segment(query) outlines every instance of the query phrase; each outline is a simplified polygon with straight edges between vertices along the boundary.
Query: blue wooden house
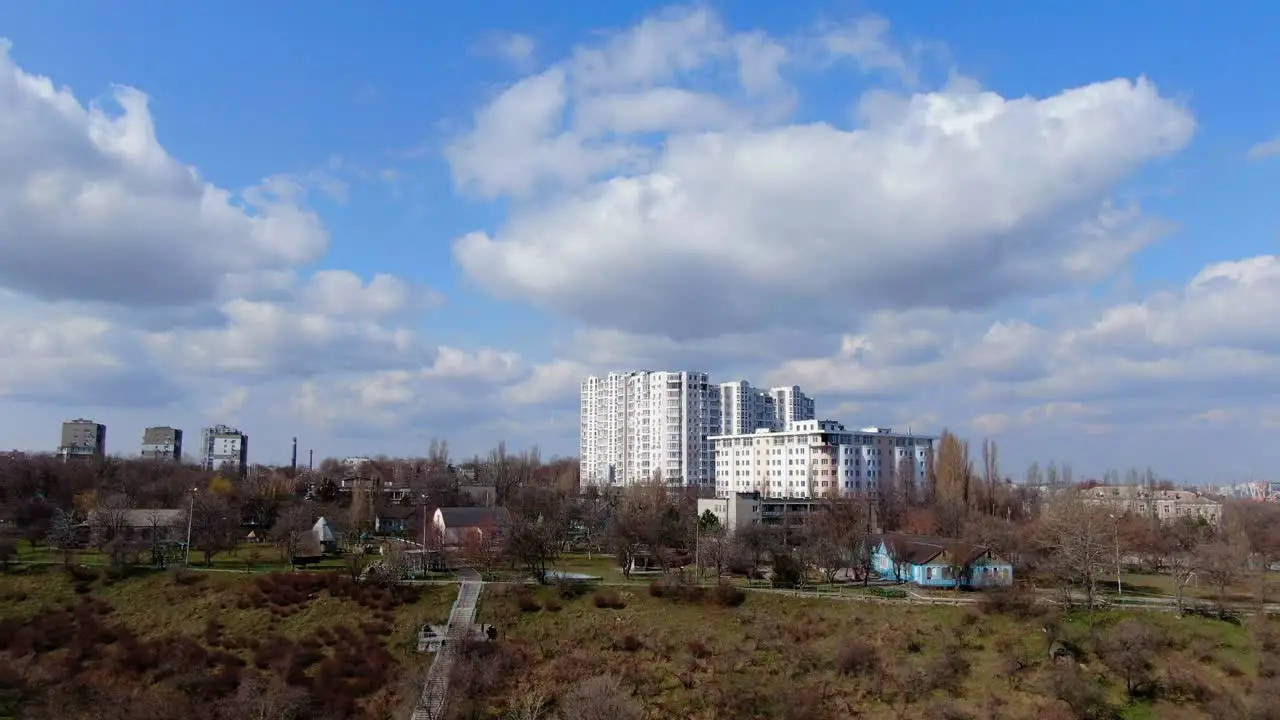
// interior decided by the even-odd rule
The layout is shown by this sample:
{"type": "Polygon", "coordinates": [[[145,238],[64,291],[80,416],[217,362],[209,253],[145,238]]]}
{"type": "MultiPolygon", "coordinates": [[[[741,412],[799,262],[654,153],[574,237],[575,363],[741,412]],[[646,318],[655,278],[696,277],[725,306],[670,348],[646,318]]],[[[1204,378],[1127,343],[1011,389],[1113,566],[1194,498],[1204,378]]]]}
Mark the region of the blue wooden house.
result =
{"type": "Polygon", "coordinates": [[[953,539],[901,534],[885,534],[879,538],[872,556],[872,568],[883,578],[933,588],[954,588],[958,585],[963,588],[978,589],[1013,585],[1014,571],[1012,564],[995,554],[990,548],[953,539]]]}

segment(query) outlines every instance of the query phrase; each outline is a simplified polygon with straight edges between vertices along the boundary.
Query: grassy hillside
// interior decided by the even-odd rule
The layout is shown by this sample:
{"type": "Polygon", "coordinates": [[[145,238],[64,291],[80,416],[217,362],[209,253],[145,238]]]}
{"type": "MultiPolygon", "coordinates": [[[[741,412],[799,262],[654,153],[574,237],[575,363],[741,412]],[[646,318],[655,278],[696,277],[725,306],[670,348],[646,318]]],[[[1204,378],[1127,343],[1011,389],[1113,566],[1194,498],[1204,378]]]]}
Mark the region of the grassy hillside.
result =
{"type": "Polygon", "coordinates": [[[57,567],[36,567],[25,573],[0,576],[0,717],[126,718],[138,720],[179,717],[201,718],[264,717],[398,717],[427,659],[414,653],[415,629],[422,621],[446,617],[455,594],[450,587],[414,588],[393,593],[380,588],[355,586],[338,574],[248,575],[232,573],[153,573],[115,580],[96,570],[82,570],[74,576],[57,567]],[[321,705],[335,712],[325,716],[311,710],[321,705]]]}
{"type": "Polygon", "coordinates": [[[1275,660],[1259,665],[1259,650],[1275,646],[1273,626],[1159,614],[1044,614],[1016,603],[982,609],[803,599],[779,594],[749,593],[741,606],[726,606],[710,594],[700,599],[657,598],[641,588],[625,592],[607,589],[572,599],[549,587],[534,591],[489,589],[481,611],[485,619],[505,627],[502,678],[464,682],[475,674],[464,671],[458,710],[466,717],[483,717],[562,697],[585,678],[607,673],[618,677],[651,718],[1041,718],[1244,718],[1273,704],[1275,660]],[[1063,659],[1050,661],[1049,647],[1060,648],[1063,659]]]}
{"type": "MultiPolygon", "coordinates": [[[[579,586],[537,588],[489,585],[482,596],[479,620],[499,625],[499,641],[468,647],[456,670],[451,715],[458,718],[532,718],[536,709],[564,711],[565,720],[584,708],[583,680],[611,674],[626,697],[608,717],[627,720],[629,707],[648,718],[1030,718],[1264,718],[1278,703],[1275,650],[1280,649],[1280,624],[1264,621],[1233,622],[1159,614],[1053,614],[1014,601],[969,608],[810,599],[760,592],[673,589],[657,598],[644,586],[585,590],[579,586]],[[1061,660],[1049,660],[1049,647],[1060,649],[1061,660]]],[[[119,580],[51,567],[0,578],[0,717],[63,718],[401,718],[427,660],[413,652],[414,630],[422,621],[444,618],[455,594],[452,585],[393,592],[351,585],[337,574],[249,575],[235,573],[151,574],[119,580]]]]}

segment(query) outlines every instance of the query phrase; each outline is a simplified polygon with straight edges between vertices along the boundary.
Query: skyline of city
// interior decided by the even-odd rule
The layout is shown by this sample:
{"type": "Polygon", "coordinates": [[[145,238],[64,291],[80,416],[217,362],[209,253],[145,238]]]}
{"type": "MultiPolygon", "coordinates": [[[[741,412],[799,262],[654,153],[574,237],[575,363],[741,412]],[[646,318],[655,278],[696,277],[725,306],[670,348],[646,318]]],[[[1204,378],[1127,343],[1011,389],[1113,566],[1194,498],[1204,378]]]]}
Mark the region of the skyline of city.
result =
{"type": "Polygon", "coordinates": [[[1135,466],[1194,481],[1236,481],[1280,468],[1280,357],[1267,314],[1234,311],[1280,305],[1280,209],[1270,198],[1280,179],[1279,102],[1259,24],[1242,9],[1171,8],[1169,22],[1133,37],[1141,7],[1098,4],[1095,23],[1047,22],[1033,5],[1010,7],[995,24],[956,7],[917,9],[886,4],[602,5],[550,25],[526,8],[512,7],[504,30],[484,11],[404,5],[373,15],[351,8],[254,7],[247,22],[219,8],[165,8],[144,16],[97,6],[66,13],[54,2],[0,7],[0,158],[0,334],[0,447],[46,449],[51,427],[80,415],[115,428],[237,426],[252,437],[259,460],[286,463],[292,436],[334,455],[416,455],[436,437],[467,457],[501,441],[565,457],[578,453],[580,379],[619,368],[692,368],[769,387],[799,385],[842,420],[995,439],[1011,474],[1033,462],[1069,458],[1082,475],[1135,466]],[[1062,64],[1043,48],[1074,54],[1085,46],[1089,57],[1062,64]]]}

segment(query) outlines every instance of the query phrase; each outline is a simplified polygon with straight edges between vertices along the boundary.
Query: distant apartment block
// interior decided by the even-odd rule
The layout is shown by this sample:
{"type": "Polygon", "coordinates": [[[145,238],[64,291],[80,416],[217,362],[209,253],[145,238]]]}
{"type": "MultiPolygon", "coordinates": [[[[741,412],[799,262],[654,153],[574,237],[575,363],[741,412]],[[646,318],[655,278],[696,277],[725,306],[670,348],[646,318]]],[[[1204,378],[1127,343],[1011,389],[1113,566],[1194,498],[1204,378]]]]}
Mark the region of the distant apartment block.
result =
{"type": "Polygon", "coordinates": [[[62,423],[60,443],[58,449],[58,455],[62,460],[100,458],[105,457],[106,443],[106,426],[91,420],[82,418],[62,423]]]}
{"type": "Polygon", "coordinates": [[[227,467],[242,475],[247,471],[247,455],[248,437],[237,429],[226,425],[217,425],[212,427],[204,428],[202,432],[201,455],[201,466],[207,470],[217,470],[227,467]]]}
{"type": "Polygon", "coordinates": [[[715,466],[715,494],[717,498],[732,498],[741,493],[758,493],[761,498],[817,498],[829,495],[875,495],[881,481],[909,471],[916,480],[925,477],[933,452],[935,438],[907,433],[896,433],[890,428],[867,428],[851,431],[833,420],[791,421],[783,430],[758,429],[753,432],[711,437],[715,466]]]}
{"type": "Polygon", "coordinates": [[[719,384],[720,423],[716,434],[727,435],[751,433],[758,429],[783,430],[790,422],[815,419],[815,403],[796,386],[771,388],[764,390],[753,387],[746,380],[719,384]]]}
{"type": "Polygon", "coordinates": [[[141,446],[141,458],[149,460],[156,460],[172,462],[181,462],[182,456],[183,430],[166,426],[148,427],[143,432],[141,446]]]}
{"type": "Polygon", "coordinates": [[[1085,503],[1106,507],[1117,515],[1127,514],[1155,518],[1163,522],[1176,520],[1183,517],[1199,518],[1211,525],[1217,525],[1221,521],[1223,504],[1190,490],[1155,490],[1142,486],[1096,486],[1079,491],[1085,503]]]}
{"type": "Polygon", "coordinates": [[[603,377],[588,377],[581,387],[580,444],[581,481],[585,485],[610,486],[632,485],[659,478],[668,484],[692,487],[710,486],[714,480],[714,467],[709,438],[720,426],[718,390],[710,383],[706,373],[682,371],[634,371],[610,373],[603,377]]]}

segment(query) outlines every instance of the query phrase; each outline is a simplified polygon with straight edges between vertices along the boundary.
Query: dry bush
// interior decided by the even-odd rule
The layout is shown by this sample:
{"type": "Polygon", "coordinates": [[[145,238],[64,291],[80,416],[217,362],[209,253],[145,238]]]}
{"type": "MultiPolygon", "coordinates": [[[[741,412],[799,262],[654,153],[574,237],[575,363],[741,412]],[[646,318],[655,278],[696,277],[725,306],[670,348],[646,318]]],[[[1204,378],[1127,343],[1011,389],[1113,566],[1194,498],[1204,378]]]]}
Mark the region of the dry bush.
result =
{"type": "Polygon", "coordinates": [[[1034,618],[1041,614],[1041,609],[1037,602],[1034,594],[1017,588],[992,588],[983,592],[979,607],[985,614],[1000,614],[1022,619],[1034,618]]]}
{"type": "Polygon", "coordinates": [[[628,605],[620,596],[617,592],[611,590],[599,591],[593,595],[593,603],[597,608],[606,609],[622,609],[628,605]]]}
{"type": "Polygon", "coordinates": [[[836,664],[838,670],[843,674],[858,676],[868,674],[879,665],[879,654],[875,646],[860,638],[851,638],[842,643],[837,653],[836,664]]]}
{"type": "Polygon", "coordinates": [[[561,720],[640,720],[643,716],[643,708],[616,676],[598,676],[581,681],[568,692],[559,703],[561,720]]]}
{"type": "Polygon", "coordinates": [[[526,588],[522,588],[514,595],[514,600],[516,605],[521,612],[537,612],[543,608],[533,593],[526,588]]]}
{"type": "Polygon", "coordinates": [[[1074,664],[1054,665],[1048,674],[1046,680],[1046,693],[1064,703],[1080,718],[1088,718],[1094,720],[1106,720],[1117,717],[1117,712],[1109,703],[1105,688],[1093,677],[1074,664]]]}
{"type": "Polygon", "coordinates": [[[690,640],[686,643],[686,647],[689,652],[694,658],[703,659],[709,658],[713,653],[711,649],[707,643],[700,639],[695,638],[690,640]]]}
{"type": "Polygon", "coordinates": [[[711,596],[714,603],[723,607],[737,607],[743,604],[746,599],[746,592],[728,582],[719,582],[713,591],[711,596]]]}
{"type": "Polygon", "coordinates": [[[553,597],[546,600],[544,604],[545,609],[550,612],[559,612],[562,608],[560,601],[553,597]]]}
{"type": "Polygon", "coordinates": [[[555,585],[560,598],[567,601],[574,600],[587,594],[590,590],[589,584],[583,581],[565,578],[558,578],[555,585]]]}
{"type": "Polygon", "coordinates": [[[965,680],[970,676],[971,664],[965,649],[957,643],[950,643],[943,648],[941,652],[930,665],[928,674],[931,685],[934,689],[942,690],[953,696],[959,695],[962,691],[965,680]]]}
{"type": "Polygon", "coordinates": [[[614,642],[614,648],[620,651],[629,653],[638,651],[643,648],[643,642],[634,634],[629,632],[624,634],[614,642]]]}

